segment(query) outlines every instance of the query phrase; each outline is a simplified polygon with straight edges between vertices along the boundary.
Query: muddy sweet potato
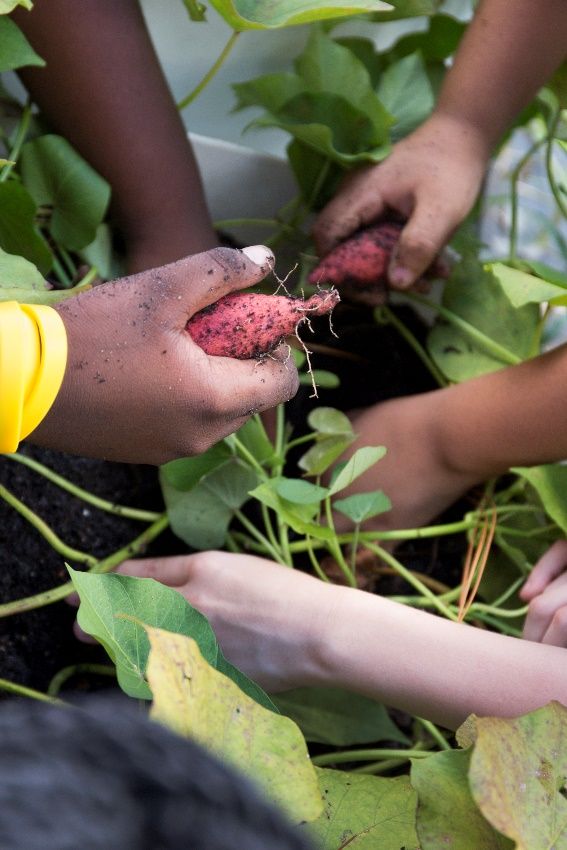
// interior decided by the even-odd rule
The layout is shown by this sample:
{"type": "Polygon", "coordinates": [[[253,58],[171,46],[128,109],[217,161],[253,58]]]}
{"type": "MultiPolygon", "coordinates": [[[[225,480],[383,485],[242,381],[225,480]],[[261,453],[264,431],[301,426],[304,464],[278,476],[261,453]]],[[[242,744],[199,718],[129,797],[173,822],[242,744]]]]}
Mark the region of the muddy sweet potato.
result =
{"type": "Polygon", "coordinates": [[[241,292],[230,293],[191,317],[186,327],[192,338],[207,354],[242,359],[261,358],[267,355],[287,338],[296,334],[299,326],[313,316],[329,314],[340,299],[338,292],[332,289],[318,292],[306,300],[302,298],[241,292]]]}
{"type": "MultiPolygon", "coordinates": [[[[388,269],[392,253],[399,239],[403,224],[397,221],[384,221],[362,229],[336,247],[322,259],[309,275],[309,281],[313,284],[330,284],[338,288],[345,299],[369,304],[375,306],[386,302],[388,289],[388,269]]],[[[425,277],[444,276],[442,264],[436,260],[427,272],[425,277]]]]}

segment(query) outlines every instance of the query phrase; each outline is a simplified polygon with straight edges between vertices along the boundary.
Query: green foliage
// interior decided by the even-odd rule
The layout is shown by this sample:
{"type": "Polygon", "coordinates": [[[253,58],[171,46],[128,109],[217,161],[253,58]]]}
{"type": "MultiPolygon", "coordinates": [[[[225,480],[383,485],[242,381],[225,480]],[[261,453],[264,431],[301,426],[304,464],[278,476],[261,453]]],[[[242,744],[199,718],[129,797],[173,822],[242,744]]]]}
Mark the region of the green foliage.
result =
{"type": "Polygon", "coordinates": [[[4,15],[9,13],[13,11],[16,7],[21,6],[28,10],[31,10],[33,6],[32,0],[0,0],[0,15],[4,15]]]}
{"type": "Polygon", "coordinates": [[[212,5],[232,28],[237,31],[255,29],[270,29],[354,15],[363,12],[373,12],[391,8],[398,3],[386,3],[381,0],[325,0],[324,4],[316,0],[247,0],[211,0],[212,5]]]}
{"type": "Polygon", "coordinates": [[[235,683],[208,664],[196,642],[191,638],[159,629],[146,627],[151,649],[148,661],[148,678],[153,694],[152,717],[180,734],[198,740],[202,745],[233,764],[260,786],[267,797],[287,810],[289,815],[298,822],[312,821],[321,813],[322,803],[315,771],[309,760],[305,742],[298,727],[290,719],[268,710],[245,694],[235,683]]]}
{"type": "Polygon", "coordinates": [[[21,183],[14,181],[0,183],[0,246],[6,253],[19,255],[35,265],[43,275],[50,270],[52,263],[52,254],[48,245],[39,232],[36,224],[37,206],[30,194],[21,183]]]}
{"type": "MultiPolygon", "coordinates": [[[[6,71],[28,66],[44,66],[45,62],[35,52],[22,32],[10,18],[0,16],[0,72],[6,71]]],[[[2,6],[0,1],[0,14],[2,14],[2,6]]]]}
{"type": "Polygon", "coordinates": [[[527,481],[537,493],[546,512],[563,533],[567,535],[567,507],[565,496],[567,489],[567,467],[559,464],[552,464],[528,468],[517,468],[513,471],[527,481]]]}
{"type": "Polygon", "coordinates": [[[142,579],[113,574],[105,575],[79,572],[68,568],[72,580],[81,602],[78,614],[78,622],[82,629],[100,642],[116,665],[119,685],[129,696],[149,700],[152,694],[147,682],[146,673],[149,644],[145,626],[152,626],[192,638],[196,641],[204,658],[215,668],[234,681],[245,694],[270,710],[278,712],[269,697],[240,671],[227,661],[206,618],[194,608],[176,591],[151,579],[142,579]]]}

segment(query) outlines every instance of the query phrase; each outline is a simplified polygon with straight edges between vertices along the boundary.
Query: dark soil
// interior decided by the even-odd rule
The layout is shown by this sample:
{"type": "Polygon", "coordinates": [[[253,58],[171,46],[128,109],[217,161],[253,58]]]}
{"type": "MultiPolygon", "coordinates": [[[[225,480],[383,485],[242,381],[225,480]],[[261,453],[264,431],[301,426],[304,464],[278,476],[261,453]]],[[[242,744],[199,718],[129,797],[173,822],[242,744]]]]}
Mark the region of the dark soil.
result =
{"type": "MultiPolygon", "coordinates": [[[[338,390],[319,390],[319,400],[308,399],[312,389],[305,387],[289,405],[289,416],[299,432],[304,428],[307,412],[314,406],[326,405],[348,410],[396,396],[426,391],[435,387],[430,374],[396,330],[388,326],[375,326],[369,309],[339,305],[332,318],[337,338],[330,333],[327,319],[313,321],[320,343],[348,356],[317,352],[313,366],[338,373],[342,382],[338,390]]],[[[65,666],[82,662],[108,662],[102,648],[87,646],[75,640],[72,631],[75,612],[68,604],[61,602],[20,615],[0,619],[0,678],[45,691],[54,674],[65,666]]],[[[53,530],[67,545],[102,558],[125,546],[143,530],[144,524],[102,512],[67,494],[36,473],[7,458],[0,458],[0,482],[50,525],[53,530]]],[[[68,579],[63,560],[18,513],[0,499],[0,551],[3,555],[0,576],[0,603],[25,597],[62,584],[68,579]]],[[[110,501],[155,510],[163,509],[155,468],[124,465],[74,457],[26,446],[22,450],[80,486],[110,501]]],[[[408,567],[425,572],[448,584],[458,581],[458,566],[462,559],[463,541],[450,536],[434,542],[422,541],[406,545],[397,552],[408,567]]],[[[157,555],[184,552],[185,545],[168,532],[150,547],[157,555]]],[[[409,308],[397,309],[397,313],[419,338],[424,336],[425,329],[409,308]]],[[[381,578],[377,587],[380,593],[407,592],[397,579],[381,578]]],[[[94,680],[73,678],[73,688],[91,688],[94,680]]]]}

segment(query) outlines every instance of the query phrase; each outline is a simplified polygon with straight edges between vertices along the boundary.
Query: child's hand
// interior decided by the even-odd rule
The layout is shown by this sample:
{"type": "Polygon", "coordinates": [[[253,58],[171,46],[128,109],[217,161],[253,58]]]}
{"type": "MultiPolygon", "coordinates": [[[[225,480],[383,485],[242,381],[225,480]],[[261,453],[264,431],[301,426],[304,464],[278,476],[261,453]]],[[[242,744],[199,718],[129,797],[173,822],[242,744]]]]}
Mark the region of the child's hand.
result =
{"type": "Polygon", "coordinates": [[[567,646],[567,539],[556,542],[542,557],[534,567],[520,593],[521,598],[530,604],[524,627],[523,637],[528,640],[565,647],[567,646]]]}
{"type": "Polygon", "coordinates": [[[427,122],[407,138],[396,145],[392,153],[383,163],[365,167],[350,174],[336,196],[319,215],[313,233],[319,253],[325,254],[359,228],[394,210],[408,220],[401,235],[396,254],[392,258],[389,273],[390,283],[394,288],[405,289],[412,285],[426,270],[471,208],[479,190],[488,159],[488,151],[473,128],[447,116],[434,114],[427,122]]]}
{"type": "Polygon", "coordinates": [[[102,285],[63,302],[56,307],[66,326],[69,350],[67,368],[62,387],[51,411],[29,439],[34,442],[68,452],[120,461],[159,464],[178,457],[198,454],[240,427],[251,414],[290,399],[298,389],[297,371],[289,358],[274,355],[261,361],[208,356],[191,338],[185,328],[189,317],[229,292],[251,286],[261,280],[273,265],[273,254],[262,245],[243,251],[219,248],[153,270],[102,285]]]}

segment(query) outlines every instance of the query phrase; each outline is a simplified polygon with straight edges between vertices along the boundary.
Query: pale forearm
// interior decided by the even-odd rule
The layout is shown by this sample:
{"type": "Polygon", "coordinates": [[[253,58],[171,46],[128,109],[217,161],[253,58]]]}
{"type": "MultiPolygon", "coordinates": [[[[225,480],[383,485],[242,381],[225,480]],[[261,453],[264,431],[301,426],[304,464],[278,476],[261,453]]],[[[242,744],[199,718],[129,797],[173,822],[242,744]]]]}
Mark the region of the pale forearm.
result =
{"type": "Polygon", "coordinates": [[[436,420],[437,447],[447,465],[460,472],[473,473],[479,481],[505,472],[512,466],[530,466],[559,461],[567,458],[567,396],[564,391],[567,374],[567,344],[517,366],[504,369],[437,392],[434,413],[436,420]]]}
{"type": "Polygon", "coordinates": [[[480,132],[489,149],[495,145],[517,115],[530,101],[562,62],[567,54],[567,10],[564,0],[482,0],[460,46],[453,66],[447,77],[439,98],[436,112],[453,117],[470,125],[480,132]]]}
{"type": "Polygon", "coordinates": [[[472,712],[482,715],[511,716],[525,713],[554,699],[567,704],[567,674],[565,650],[501,635],[460,624],[398,604],[371,594],[345,588],[335,588],[335,610],[328,620],[328,633],[321,638],[322,672],[318,683],[345,687],[390,705],[455,729],[472,712]]]}
{"type": "Polygon", "coordinates": [[[14,17],[47,64],[45,69],[27,69],[20,74],[26,86],[56,131],[66,136],[82,154],[111,184],[113,191],[113,215],[130,243],[148,242],[158,246],[153,265],[162,264],[213,246],[216,241],[206,207],[199,175],[185,131],[160,68],[136,0],[80,0],[49,0],[36,4],[32,12],[20,11],[14,17]]]}

